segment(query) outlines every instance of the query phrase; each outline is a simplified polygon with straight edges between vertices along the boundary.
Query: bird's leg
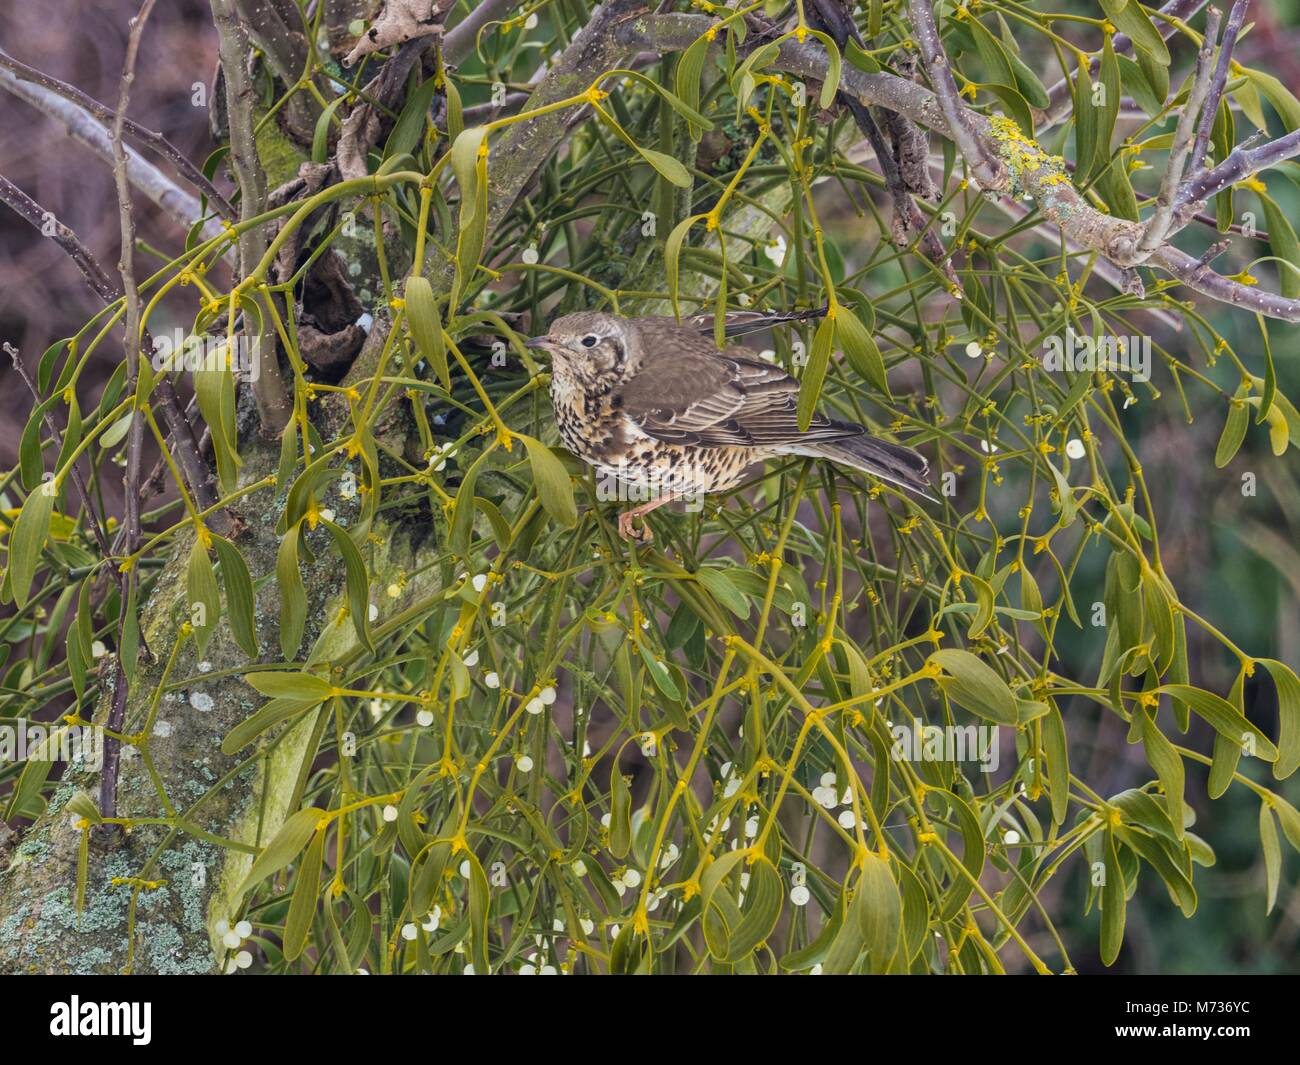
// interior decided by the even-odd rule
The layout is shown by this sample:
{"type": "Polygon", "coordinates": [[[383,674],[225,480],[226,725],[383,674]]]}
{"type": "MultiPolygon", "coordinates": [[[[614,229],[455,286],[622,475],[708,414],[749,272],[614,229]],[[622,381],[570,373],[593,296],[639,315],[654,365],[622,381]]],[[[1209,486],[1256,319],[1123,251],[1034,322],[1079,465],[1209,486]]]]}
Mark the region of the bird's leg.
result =
{"type": "Polygon", "coordinates": [[[642,521],[639,531],[633,524],[635,520],[642,517],[663,504],[670,502],[679,497],[674,493],[664,493],[649,501],[620,514],[618,520],[618,530],[621,537],[626,540],[647,544],[653,540],[653,533],[649,526],[642,521]]]}

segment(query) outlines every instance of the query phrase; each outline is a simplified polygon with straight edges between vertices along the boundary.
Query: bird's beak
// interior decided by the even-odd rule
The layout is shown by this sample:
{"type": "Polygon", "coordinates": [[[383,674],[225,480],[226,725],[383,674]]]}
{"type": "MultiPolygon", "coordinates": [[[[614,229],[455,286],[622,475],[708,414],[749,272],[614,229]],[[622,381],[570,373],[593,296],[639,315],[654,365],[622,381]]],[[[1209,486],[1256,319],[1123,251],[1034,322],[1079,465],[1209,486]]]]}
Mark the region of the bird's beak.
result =
{"type": "Polygon", "coordinates": [[[554,345],[548,336],[541,336],[531,338],[525,341],[524,347],[537,350],[550,350],[554,345]]]}

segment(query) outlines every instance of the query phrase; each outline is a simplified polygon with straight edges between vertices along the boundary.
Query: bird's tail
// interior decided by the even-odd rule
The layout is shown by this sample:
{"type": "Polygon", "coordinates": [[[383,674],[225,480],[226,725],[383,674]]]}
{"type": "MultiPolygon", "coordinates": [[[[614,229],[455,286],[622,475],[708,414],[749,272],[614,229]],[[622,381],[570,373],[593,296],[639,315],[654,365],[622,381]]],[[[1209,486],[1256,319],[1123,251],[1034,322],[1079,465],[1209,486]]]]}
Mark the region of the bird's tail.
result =
{"type": "Polygon", "coordinates": [[[928,462],[922,455],[912,449],[864,434],[862,435],[806,443],[790,449],[794,453],[826,458],[837,463],[859,470],[933,500],[928,479],[928,462]]]}

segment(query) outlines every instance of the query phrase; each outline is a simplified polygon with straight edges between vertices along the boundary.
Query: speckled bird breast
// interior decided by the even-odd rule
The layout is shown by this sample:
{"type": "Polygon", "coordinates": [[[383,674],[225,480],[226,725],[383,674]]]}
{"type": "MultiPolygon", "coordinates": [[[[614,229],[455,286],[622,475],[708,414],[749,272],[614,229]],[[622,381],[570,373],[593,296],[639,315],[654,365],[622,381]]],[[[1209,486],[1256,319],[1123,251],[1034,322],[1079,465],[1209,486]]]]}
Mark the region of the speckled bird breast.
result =
{"type": "Polygon", "coordinates": [[[691,446],[666,443],[644,434],[623,412],[617,392],[596,388],[582,388],[568,374],[556,373],[551,380],[551,395],[562,444],[606,477],[614,478],[644,490],[690,495],[722,492],[742,482],[746,468],[765,457],[752,449],[691,446]]]}

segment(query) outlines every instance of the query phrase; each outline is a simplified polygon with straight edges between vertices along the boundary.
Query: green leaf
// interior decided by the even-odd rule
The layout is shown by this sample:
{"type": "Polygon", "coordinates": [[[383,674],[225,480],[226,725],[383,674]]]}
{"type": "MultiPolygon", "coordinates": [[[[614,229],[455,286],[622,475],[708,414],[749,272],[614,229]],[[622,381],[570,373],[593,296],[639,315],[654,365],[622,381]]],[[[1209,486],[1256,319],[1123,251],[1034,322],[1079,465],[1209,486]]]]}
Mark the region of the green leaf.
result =
{"type": "Polygon", "coordinates": [[[296,420],[291,419],[285,427],[281,435],[281,444],[276,481],[276,494],[284,493],[289,487],[297,464],[298,455],[297,442],[297,424],[296,420]]]}
{"type": "Polygon", "coordinates": [[[1267,803],[1261,801],[1259,817],[1259,830],[1266,874],[1266,914],[1271,913],[1276,902],[1281,873],[1282,857],[1276,822],[1272,811],[1267,803]]]}
{"type": "MultiPolygon", "coordinates": [[[[993,619],[994,613],[995,597],[991,586],[985,581],[971,574],[967,574],[966,578],[972,586],[975,592],[977,609],[972,619],[967,637],[973,640],[982,634],[993,619]]],[[[1023,573],[1028,574],[1027,568],[1023,573]]]]}
{"type": "Polygon", "coordinates": [[[1138,105],[1149,117],[1154,118],[1162,113],[1164,106],[1164,97],[1157,94],[1140,65],[1126,56],[1118,56],[1118,62],[1123,92],[1132,97],[1138,105]]]}
{"type": "Polygon", "coordinates": [[[210,430],[221,490],[228,494],[236,491],[238,474],[241,463],[238,453],[235,422],[234,381],[229,366],[214,368],[205,360],[204,367],[192,373],[196,401],[204,422],[210,430]]]}
{"type": "Polygon", "coordinates": [[[196,537],[191,551],[186,577],[188,604],[188,619],[193,629],[194,639],[200,655],[204,654],[220,616],[220,594],[210,557],[200,537],[196,537]]]}
{"type": "Polygon", "coordinates": [[[693,215],[684,219],[673,228],[666,241],[664,251],[664,260],[668,292],[675,316],[680,317],[679,298],[680,263],[681,250],[690,229],[694,223],[705,218],[705,215],[693,215]]]}
{"type": "Polygon", "coordinates": [[[1077,72],[1072,84],[1073,107],[1072,112],[1075,126],[1076,146],[1076,158],[1075,185],[1083,185],[1092,172],[1100,153],[1099,140],[1099,110],[1092,103],[1094,89],[1087,59],[1080,55],[1077,59],[1077,72]]]}
{"type": "Polygon", "coordinates": [[[105,451],[110,450],[124,439],[134,419],[134,413],[128,413],[118,419],[103,433],[98,438],[98,446],[105,451]]]}
{"type": "Polygon", "coordinates": [[[937,650],[930,655],[928,664],[938,665],[944,672],[936,681],[954,702],[980,717],[998,724],[1015,725],[1019,720],[1016,699],[1006,683],[992,668],[968,651],[953,648],[937,650]]]}
{"type": "Polygon", "coordinates": [[[442,66],[442,71],[447,110],[447,130],[450,141],[454,142],[464,128],[463,104],[460,92],[449,72],[442,66]]]}
{"type": "Polygon", "coordinates": [[[451,165],[460,191],[460,203],[454,278],[449,301],[449,307],[459,307],[469,284],[475,275],[486,240],[489,199],[486,132],[485,127],[472,127],[463,131],[454,141],[450,150],[451,165]]]}
{"type": "Polygon", "coordinates": [[[1277,816],[1284,834],[1294,849],[1300,852],[1300,811],[1280,796],[1271,792],[1267,792],[1267,801],[1277,816]]]}
{"type": "Polygon", "coordinates": [[[750,604],[748,599],[730,579],[724,571],[705,567],[696,572],[696,578],[722,606],[738,617],[747,618],[750,613],[750,604]]]}
{"type": "Polygon", "coordinates": [[[321,522],[331,535],[344,563],[346,586],[351,621],[359,641],[364,648],[373,654],[374,649],[369,626],[369,578],[365,564],[357,547],[348,532],[333,522],[322,518],[321,522]]]}
{"type": "Polygon", "coordinates": [[[475,495],[478,475],[485,463],[489,453],[485,451],[481,453],[465,473],[456,494],[448,540],[450,547],[455,554],[466,559],[470,553],[475,511],[475,495]]]}
{"type": "Polygon", "coordinates": [[[1172,662],[1175,651],[1174,612],[1163,583],[1153,569],[1144,568],[1141,583],[1145,616],[1151,624],[1153,632],[1152,645],[1152,656],[1159,671],[1163,672],[1172,662]]]}
{"type": "Polygon", "coordinates": [[[856,371],[867,380],[888,399],[892,399],[887,380],[884,361],[871,333],[867,330],[854,312],[844,305],[837,305],[834,314],[834,339],[856,371]]]}
{"type": "Polygon", "coordinates": [[[325,838],[324,829],[315,831],[297,870],[295,888],[286,918],[283,945],[284,958],[289,961],[297,959],[304,950],[317,909],[325,838]]]}
{"type": "Polygon", "coordinates": [[[757,946],[769,936],[779,920],[783,899],[783,885],[774,864],[765,856],[744,849],[725,854],[711,863],[701,877],[701,908],[706,946],[715,959],[733,964],[749,957],[757,946]],[[739,870],[746,857],[756,859],[749,867],[749,882],[744,891],[743,907],[734,899],[727,883],[739,870]]]}
{"type": "Polygon", "coordinates": [[[1062,472],[1049,460],[1043,459],[1052,474],[1060,504],[1060,515],[1058,521],[1058,525],[1063,528],[1073,524],[1078,510],[1078,502],[1075,497],[1072,488],[1062,472]]]}
{"type": "Polygon", "coordinates": [[[812,31],[811,35],[821,43],[827,55],[827,71],[822,83],[819,100],[819,107],[824,110],[831,108],[840,85],[842,68],[842,60],[840,52],[835,42],[828,34],[818,31],[812,31]]]}
{"type": "Polygon", "coordinates": [[[44,415],[59,403],[58,397],[51,397],[38,405],[32,412],[28,419],[20,439],[19,452],[21,483],[29,493],[41,485],[45,473],[42,440],[45,428],[44,415]]]}
{"type": "Polygon", "coordinates": [[[682,163],[671,155],[637,145],[636,150],[643,159],[662,176],[673,185],[682,188],[690,188],[693,182],[690,173],[682,163]]]}
{"type": "Polygon", "coordinates": [[[256,603],[251,577],[242,556],[233,543],[213,533],[212,537],[220,568],[221,580],[225,587],[227,616],[235,639],[239,647],[251,658],[257,658],[260,654],[256,631],[255,617],[256,603]]]}
{"type": "Polygon", "coordinates": [[[1276,265],[1279,276],[1279,288],[1282,295],[1290,300],[1300,297],[1300,242],[1297,238],[1295,230],[1286,215],[1275,201],[1262,191],[1256,193],[1263,206],[1273,254],[1284,261],[1276,265]]]}
{"type": "Polygon", "coordinates": [[[1139,55],[1148,57],[1157,64],[1166,67],[1170,64],[1170,56],[1167,46],[1151,19],[1137,0],[1102,0],[1102,5],[1110,22],[1131,39],[1139,55]]]}
{"type": "Polygon", "coordinates": [[[1252,69],[1246,69],[1245,74],[1250,83],[1263,95],[1276,110],[1289,131],[1300,128],[1300,102],[1282,82],[1274,76],[1252,69]]]}
{"type": "Polygon", "coordinates": [[[861,855],[863,867],[847,917],[858,922],[872,972],[884,974],[898,949],[902,925],[902,902],[898,887],[890,870],[890,863],[873,852],[867,851],[861,855]]]}
{"type": "Polygon", "coordinates": [[[540,441],[528,436],[516,434],[516,438],[523,441],[528,452],[534,483],[543,507],[549,516],[558,524],[566,528],[572,528],[577,523],[577,509],[569,475],[563,465],[550,449],[540,441]]]}
{"type": "Polygon", "coordinates": [[[299,539],[302,527],[300,522],[286,532],[281,541],[277,553],[276,578],[281,598],[279,617],[280,645],[284,658],[290,660],[295,657],[301,644],[305,628],[307,607],[307,597],[299,566],[299,539]]]}
{"type": "Polygon", "coordinates": [[[329,682],[316,675],[296,671],[264,670],[245,674],[244,680],[259,693],[271,698],[307,700],[317,703],[329,697],[333,690],[329,682]]]}
{"type": "Polygon", "coordinates": [[[384,156],[390,158],[416,152],[424,137],[430,108],[438,87],[438,78],[430,77],[414,90],[408,93],[406,101],[385,145],[384,156]]]}
{"type": "Polygon", "coordinates": [[[1182,759],[1172,744],[1155,725],[1151,715],[1145,708],[1140,707],[1135,710],[1139,732],[1148,761],[1156,772],[1164,792],[1165,804],[1173,830],[1177,838],[1182,839],[1185,829],[1185,817],[1184,792],[1185,772],[1182,759]]]}
{"type": "Polygon", "coordinates": [[[1098,74],[1098,84],[1094,91],[1102,94],[1100,102],[1096,106],[1096,151],[1092,172],[1093,176],[1111,162],[1111,147],[1122,94],[1120,69],[1108,34],[1105,38],[1098,74]]]}
{"type": "Polygon", "coordinates": [[[1268,737],[1254,725],[1232,704],[1215,694],[1187,685],[1169,684],[1153,690],[1158,694],[1167,694],[1188,706],[1218,732],[1244,749],[1249,746],[1254,746],[1253,755],[1266,761],[1275,762],[1279,759],[1279,750],[1268,737]]]}
{"type": "Polygon", "coordinates": [[[698,85],[696,105],[692,105],[648,76],[635,70],[623,69],[616,72],[620,75],[634,81],[655,93],[679,114],[685,118],[693,125],[706,130],[713,130],[713,123],[698,111],[698,85]]]}
{"type": "Polygon", "coordinates": [[[610,852],[616,857],[621,859],[626,856],[631,844],[631,829],[630,825],[631,805],[631,795],[627,782],[615,760],[610,777],[611,818],[609,827],[610,843],[610,852]]]}
{"type": "Polygon", "coordinates": [[[471,955],[475,975],[489,975],[488,934],[488,923],[491,899],[488,881],[479,860],[471,850],[465,860],[470,864],[469,889],[469,918],[471,955]]]}
{"type": "Polygon", "coordinates": [[[101,824],[103,819],[99,809],[93,798],[84,791],[78,791],[69,799],[64,808],[67,813],[79,818],[83,818],[93,824],[101,824]]]}
{"type": "MultiPolygon", "coordinates": [[[[702,36],[697,39],[679,56],[675,73],[675,84],[678,97],[692,110],[698,112],[700,107],[702,78],[711,42],[707,37],[702,36]]],[[[702,134],[703,128],[694,122],[689,122],[690,137],[694,140],[699,140],[702,134]]]]}
{"type": "Polygon", "coordinates": [[[1007,51],[1007,56],[1011,64],[1016,86],[1027,103],[1034,108],[1041,110],[1046,109],[1050,104],[1050,98],[1042,82],[1034,71],[1012,51],[1007,51]]]}
{"type": "Polygon", "coordinates": [[[801,432],[807,430],[817,406],[833,347],[835,332],[835,321],[827,315],[819,324],[814,337],[809,361],[801,376],[800,390],[797,405],[797,424],[801,432]]]}
{"type": "Polygon", "coordinates": [[[986,71],[987,81],[1003,85],[1010,85],[1014,79],[1007,51],[991,32],[976,19],[963,19],[962,26],[970,35],[986,71]]]}
{"type": "Polygon", "coordinates": [[[1274,779],[1286,779],[1300,767],[1300,680],[1292,669],[1283,662],[1270,659],[1256,659],[1256,663],[1264,666],[1270,674],[1276,688],[1280,722],[1277,757],[1273,769],[1274,779]]]}
{"type": "Polygon", "coordinates": [[[1069,803],[1069,770],[1067,737],[1062,716],[1059,709],[1053,704],[1048,714],[1042,718],[1041,728],[1045,755],[1047,760],[1048,782],[1053,824],[1064,825],[1069,803]]]}
{"type": "Polygon", "coordinates": [[[26,606],[37,567],[50,530],[52,512],[58,495],[58,486],[52,478],[46,481],[28,495],[9,535],[7,581],[15,602],[20,609],[26,606]]]}
{"type": "Polygon", "coordinates": [[[329,153],[328,144],[331,122],[335,120],[334,116],[339,105],[345,102],[349,98],[346,94],[335,98],[322,109],[314,127],[311,154],[312,161],[318,164],[326,163],[329,153]]]}
{"type": "Polygon", "coordinates": [[[269,700],[252,715],[232,728],[223,740],[221,748],[223,753],[231,756],[262,734],[280,723],[301,715],[321,703],[321,698],[276,697],[269,700]]]}
{"type": "Polygon", "coordinates": [[[451,380],[446,345],[436,303],[430,282],[421,275],[408,278],[405,286],[406,318],[412,336],[420,352],[435,371],[444,389],[451,391],[451,380]]]}
{"type": "Polygon", "coordinates": [[[987,853],[981,822],[968,803],[953,792],[940,789],[932,789],[932,793],[947,804],[952,818],[956,823],[962,836],[962,853],[959,864],[969,873],[969,878],[955,871],[951,883],[940,903],[940,915],[943,920],[951,920],[959,913],[974,890],[972,884],[978,881],[983,871],[987,853]]]}
{"type": "Polygon", "coordinates": [[[1117,959],[1123,940],[1126,912],[1126,885],[1119,859],[1114,832],[1108,828],[1105,835],[1103,854],[1105,881],[1102,887],[1101,898],[1102,923],[1101,928],[1101,959],[1104,965],[1110,966],[1117,959]]]}
{"type": "Polygon", "coordinates": [[[637,641],[637,648],[648,672],[658,690],[670,700],[677,701],[681,699],[681,692],[674,680],[671,672],[665,663],[657,659],[649,648],[643,642],[637,641]]]}
{"type": "Polygon", "coordinates": [[[318,831],[318,825],[326,813],[323,809],[312,807],[296,812],[287,818],[272,840],[255,859],[246,878],[236,893],[241,896],[263,880],[276,874],[294,861],[318,831]]]}

